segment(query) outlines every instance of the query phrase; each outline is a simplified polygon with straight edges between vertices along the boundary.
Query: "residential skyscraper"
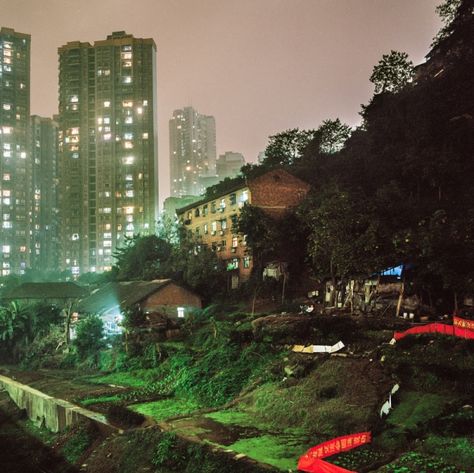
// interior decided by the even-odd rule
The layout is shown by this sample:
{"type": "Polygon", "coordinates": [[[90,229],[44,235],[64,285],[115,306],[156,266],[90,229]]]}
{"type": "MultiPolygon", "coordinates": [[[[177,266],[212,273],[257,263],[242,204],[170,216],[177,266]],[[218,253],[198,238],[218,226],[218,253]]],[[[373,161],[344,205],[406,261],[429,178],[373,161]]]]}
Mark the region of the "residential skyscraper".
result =
{"type": "Polygon", "coordinates": [[[30,35],[16,32],[12,29],[3,27],[0,30],[0,194],[0,220],[1,224],[0,239],[0,274],[4,276],[14,273],[23,273],[29,265],[30,236],[29,231],[29,211],[31,180],[31,162],[28,150],[28,136],[30,112],[30,35]]]}
{"type": "Polygon", "coordinates": [[[183,109],[175,110],[169,122],[170,140],[170,180],[172,197],[181,197],[187,195],[200,195],[204,190],[200,178],[215,175],[216,157],[216,130],[214,117],[199,114],[193,107],[184,107],[183,109]]]}
{"type": "Polygon", "coordinates": [[[157,161],[155,112],[156,108],[156,82],[155,69],[156,45],[152,39],[138,39],[122,31],[113,33],[103,40],[93,43],[71,42],[59,48],[59,89],[60,171],[61,269],[71,269],[73,276],[83,272],[108,270],[112,267],[114,249],[124,241],[124,236],[153,233],[157,215],[157,161]]]}
{"type": "Polygon", "coordinates": [[[30,146],[31,160],[30,231],[30,266],[34,269],[45,271],[55,271],[58,267],[59,246],[58,235],[58,215],[57,200],[58,178],[57,160],[58,148],[58,124],[54,120],[33,115],[30,122],[30,133],[31,141],[30,146]]]}
{"type": "Polygon", "coordinates": [[[229,151],[219,156],[216,166],[216,170],[219,180],[222,180],[228,177],[231,178],[235,177],[239,174],[241,167],[245,165],[245,161],[244,157],[241,153],[229,151]]]}

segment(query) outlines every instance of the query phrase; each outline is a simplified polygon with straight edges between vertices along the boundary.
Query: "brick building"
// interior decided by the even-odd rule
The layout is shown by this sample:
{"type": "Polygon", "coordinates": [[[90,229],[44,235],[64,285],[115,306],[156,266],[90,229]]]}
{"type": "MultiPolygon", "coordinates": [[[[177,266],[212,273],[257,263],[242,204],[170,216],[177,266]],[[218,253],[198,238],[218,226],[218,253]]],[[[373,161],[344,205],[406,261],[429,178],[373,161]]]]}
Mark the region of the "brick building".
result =
{"type": "Polygon", "coordinates": [[[252,258],[246,247],[245,235],[236,233],[233,229],[238,220],[242,207],[247,204],[261,208],[273,218],[282,218],[289,209],[299,204],[310,189],[310,185],[282,169],[275,169],[246,182],[237,181],[235,186],[228,189],[224,192],[191,204],[176,211],[179,219],[200,243],[214,249],[220,258],[226,262],[228,271],[232,271],[231,285],[234,289],[239,283],[248,279],[252,270],[252,258]]]}
{"type": "Polygon", "coordinates": [[[151,314],[158,314],[166,316],[172,319],[184,318],[188,312],[194,308],[202,308],[202,302],[200,296],[192,291],[179,285],[170,279],[162,279],[164,280],[111,282],[94,291],[87,297],[81,300],[78,307],[78,314],[97,314],[102,318],[106,332],[111,333],[120,332],[122,328],[118,324],[123,318],[123,310],[138,308],[146,315],[151,314]]]}

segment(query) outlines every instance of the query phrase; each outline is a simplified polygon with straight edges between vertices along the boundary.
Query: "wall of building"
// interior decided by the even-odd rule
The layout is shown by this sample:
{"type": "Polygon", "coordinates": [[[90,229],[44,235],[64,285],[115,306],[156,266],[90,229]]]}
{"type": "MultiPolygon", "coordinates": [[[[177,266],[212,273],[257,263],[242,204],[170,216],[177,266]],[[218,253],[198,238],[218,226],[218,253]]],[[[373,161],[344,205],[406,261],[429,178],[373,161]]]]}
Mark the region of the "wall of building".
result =
{"type": "Polygon", "coordinates": [[[289,208],[297,206],[302,200],[310,189],[310,185],[295,177],[283,170],[275,170],[267,173],[254,179],[249,183],[249,187],[252,198],[252,205],[256,206],[264,210],[268,213],[277,218],[283,215],[289,208]]]}
{"type": "Polygon", "coordinates": [[[213,199],[202,200],[193,206],[189,206],[179,211],[179,216],[182,222],[193,236],[197,242],[214,249],[217,253],[219,258],[225,260],[233,288],[237,282],[235,275],[239,278],[239,282],[246,281],[250,276],[252,269],[252,258],[248,251],[244,235],[233,231],[233,222],[237,221],[243,206],[247,203],[260,208],[275,218],[282,218],[288,209],[298,205],[310,189],[310,185],[283,170],[274,170],[254,179],[245,185],[213,199]]]}
{"type": "Polygon", "coordinates": [[[180,307],[192,307],[201,308],[202,306],[201,298],[192,292],[176,284],[170,283],[145,299],[141,305],[143,310],[153,311],[152,310],[162,306],[167,306],[175,308],[180,307]]]}

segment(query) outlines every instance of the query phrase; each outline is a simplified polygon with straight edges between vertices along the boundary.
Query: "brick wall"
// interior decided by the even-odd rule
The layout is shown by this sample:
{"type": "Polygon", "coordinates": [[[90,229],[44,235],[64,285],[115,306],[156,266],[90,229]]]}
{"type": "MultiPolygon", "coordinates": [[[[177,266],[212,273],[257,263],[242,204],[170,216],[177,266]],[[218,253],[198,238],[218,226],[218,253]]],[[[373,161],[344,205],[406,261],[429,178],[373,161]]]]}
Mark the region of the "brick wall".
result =
{"type": "Polygon", "coordinates": [[[253,206],[259,207],[276,218],[281,215],[289,208],[297,206],[307,194],[311,186],[281,169],[278,169],[267,173],[254,179],[248,184],[251,192],[251,202],[253,206]]]}
{"type": "Polygon", "coordinates": [[[172,306],[176,307],[183,306],[188,306],[201,308],[202,305],[200,297],[188,290],[171,282],[155,293],[151,295],[143,302],[142,307],[144,309],[160,306],[172,306]]]}

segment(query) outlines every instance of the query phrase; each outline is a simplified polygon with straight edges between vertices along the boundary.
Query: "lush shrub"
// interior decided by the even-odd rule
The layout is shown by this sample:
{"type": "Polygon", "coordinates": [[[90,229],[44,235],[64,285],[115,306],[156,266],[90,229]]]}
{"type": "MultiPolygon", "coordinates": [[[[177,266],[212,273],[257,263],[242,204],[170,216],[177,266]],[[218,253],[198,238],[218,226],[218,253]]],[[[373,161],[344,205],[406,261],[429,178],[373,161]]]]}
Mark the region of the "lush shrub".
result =
{"type": "Polygon", "coordinates": [[[80,319],[76,326],[76,337],[74,341],[74,345],[81,360],[84,360],[90,356],[95,357],[97,365],[100,350],[104,347],[103,332],[103,322],[99,316],[95,315],[90,315],[82,319],[80,319]]]}

